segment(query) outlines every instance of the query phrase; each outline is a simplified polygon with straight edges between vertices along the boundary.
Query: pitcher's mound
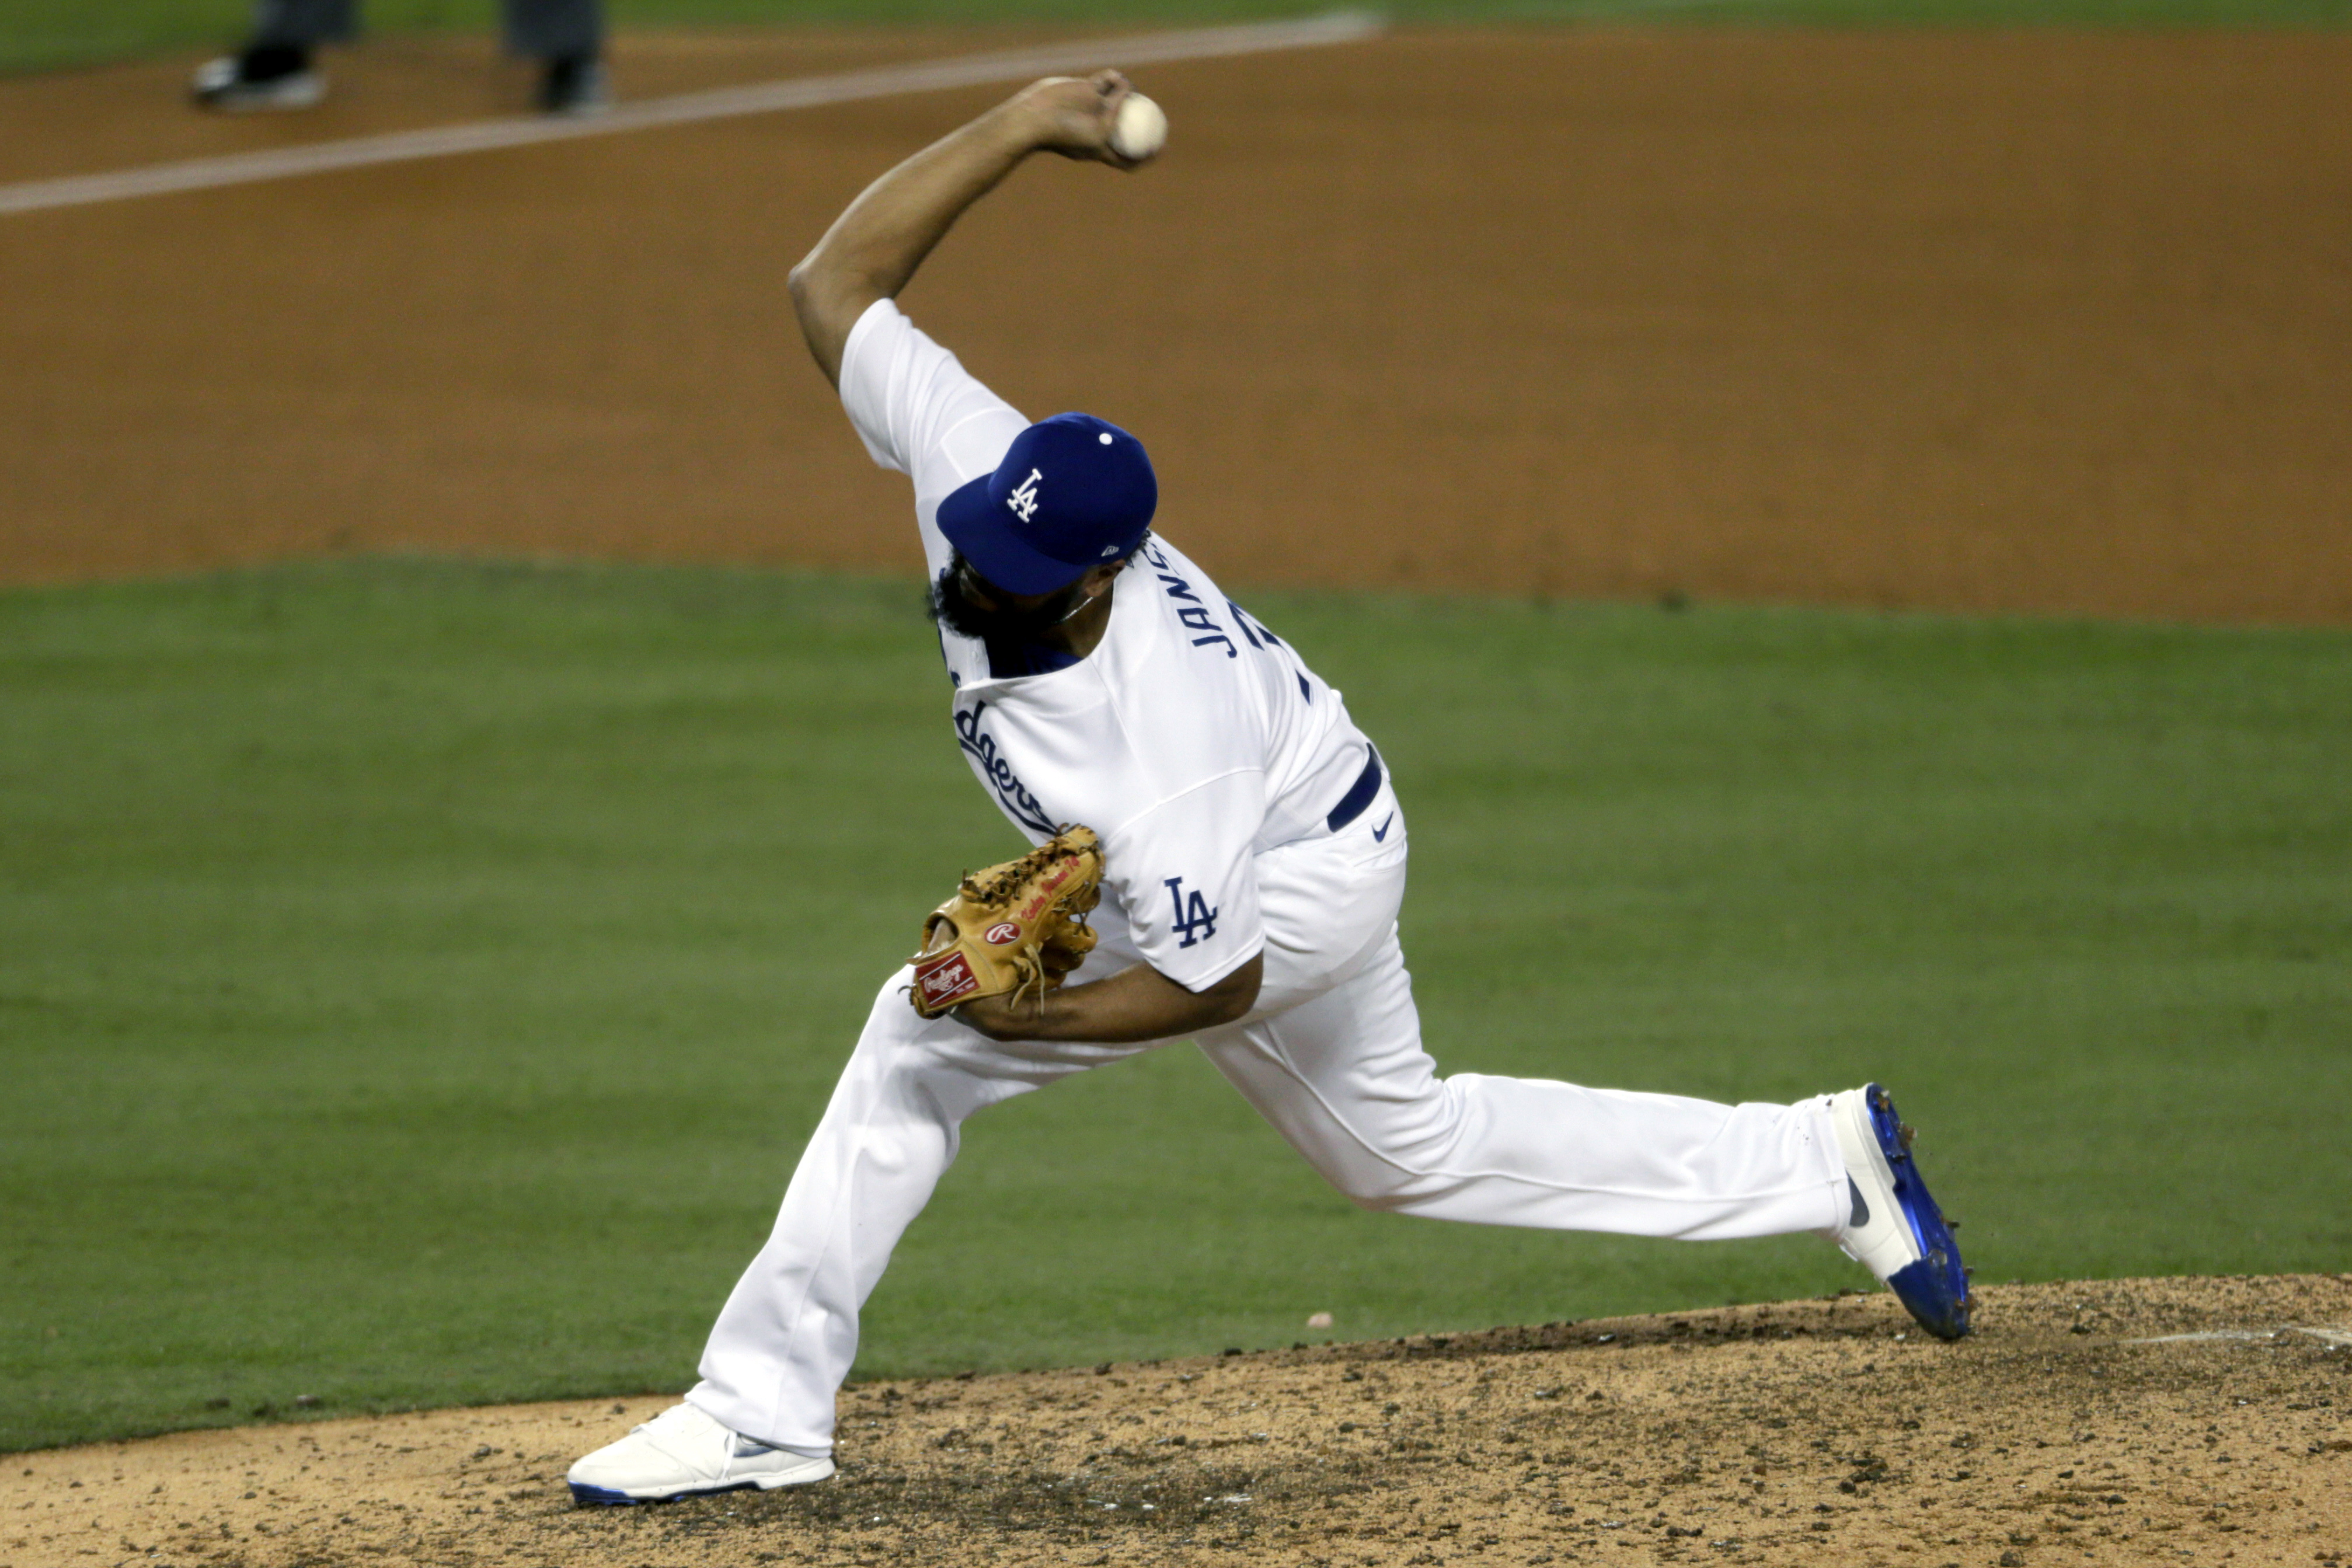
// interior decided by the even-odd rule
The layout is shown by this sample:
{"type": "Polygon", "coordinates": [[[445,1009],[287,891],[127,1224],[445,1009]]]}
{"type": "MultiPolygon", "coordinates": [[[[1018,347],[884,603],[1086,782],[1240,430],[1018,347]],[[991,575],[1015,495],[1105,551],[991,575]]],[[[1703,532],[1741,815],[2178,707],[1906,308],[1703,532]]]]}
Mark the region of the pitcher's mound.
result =
{"type": "Polygon", "coordinates": [[[456,1411],[214,1432],[21,1456],[0,1526],[0,1563],[677,1565],[761,1563],[1110,1563],[1149,1561],[1338,1565],[1701,1562],[1922,1564],[2342,1561],[2352,1534],[2352,1275],[2116,1281],[1982,1288],[1979,1335],[1957,1346],[1924,1339],[1885,1294],[1102,1368],[856,1385],[842,1396],[840,1476],[795,1492],[724,1494],[656,1508],[573,1510],[562,1479],[569,1462],[669,1404],[667,1397],[456,1411]]]}

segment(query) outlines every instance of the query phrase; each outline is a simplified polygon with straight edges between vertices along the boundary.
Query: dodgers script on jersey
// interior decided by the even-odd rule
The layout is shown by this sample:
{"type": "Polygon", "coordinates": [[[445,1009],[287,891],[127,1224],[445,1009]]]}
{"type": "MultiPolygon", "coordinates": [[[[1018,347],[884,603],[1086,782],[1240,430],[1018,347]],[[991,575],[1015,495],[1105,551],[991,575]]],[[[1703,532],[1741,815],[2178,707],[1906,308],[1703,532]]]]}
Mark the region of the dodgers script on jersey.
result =
{"type": "MultiPolygon", "coordinates": [[[[1123,922],[1131,947],[1162,974],[1195,991],[1219,981],[1262,948],[1255,856],[1326,830],[1325,817],[1367,768],[1370,747],[1331,689],[1278,637],[1224,596],[1202,569],[1154,534],[1117,582],[1107,633],[1089,657],[1061,668],[1009,678],[993,675],[983,644],[941,627],[941,647],[954,687],[954,733],[971,768],[1006,816],[1035,844],[1068,822],[1093,826],[1105,846],[1106,928],[1123,922]]],[[[844,405],[874,460],[911,478],[925,559],[935,576],[952,552],[934,521],[940,500],[968,481],[992,472],[1030,421],[976,379],[886,299],[863,314],[846,342],[839,381],[844,405]]]]}

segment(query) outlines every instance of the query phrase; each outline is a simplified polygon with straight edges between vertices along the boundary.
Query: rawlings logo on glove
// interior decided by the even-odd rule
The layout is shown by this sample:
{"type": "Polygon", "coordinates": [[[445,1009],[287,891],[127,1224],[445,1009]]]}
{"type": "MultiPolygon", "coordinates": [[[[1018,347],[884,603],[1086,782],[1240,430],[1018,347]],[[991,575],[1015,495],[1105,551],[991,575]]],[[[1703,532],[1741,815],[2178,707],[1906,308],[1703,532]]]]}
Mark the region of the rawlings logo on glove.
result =
{"type": "Polygon", "coordinates": [[[930,1019],[975,998],[1009,994],[1016,999],[1053,989],[1083,963],[1097,939],[1083,919],[1097,903],[1103,863],[1099,840],[1090,828],[1072,825],[1024,858],[963,876],[957,895],[927,917],[922,947],[910,961],[915,967],[910,1000],[917,1013],[930,1019]]]}

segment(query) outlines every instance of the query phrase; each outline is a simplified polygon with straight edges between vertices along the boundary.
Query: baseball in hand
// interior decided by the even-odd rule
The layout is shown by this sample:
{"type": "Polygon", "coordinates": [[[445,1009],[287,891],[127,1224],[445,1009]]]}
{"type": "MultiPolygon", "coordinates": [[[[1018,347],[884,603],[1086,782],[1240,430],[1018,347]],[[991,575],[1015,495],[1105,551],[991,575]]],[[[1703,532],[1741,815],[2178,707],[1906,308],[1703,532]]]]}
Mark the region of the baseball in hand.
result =
{"type": "Polygon", "coordinates": [[[1110,147],[1119,157],[1139,163],[1155,155],[1165,142],[1168,126],[1166,115],[1156,102],[1139,93],[1130,93],[1120,106],[1108,140],[1110,147]]]}

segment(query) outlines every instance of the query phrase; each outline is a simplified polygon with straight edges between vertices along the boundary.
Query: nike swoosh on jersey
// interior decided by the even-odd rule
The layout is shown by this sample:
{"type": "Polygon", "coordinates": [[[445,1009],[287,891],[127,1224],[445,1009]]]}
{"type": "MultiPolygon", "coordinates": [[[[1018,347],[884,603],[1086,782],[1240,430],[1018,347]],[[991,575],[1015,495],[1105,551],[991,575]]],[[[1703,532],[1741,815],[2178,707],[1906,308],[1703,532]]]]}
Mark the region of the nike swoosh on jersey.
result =
{"type": "Polygon", "coordinates": [[[1384,842],[1386,833],[1393,821],[1395,814],[1392,812],[1379,827],[1375,828],[1372,835],[1377,842],[1384,842]]]}

